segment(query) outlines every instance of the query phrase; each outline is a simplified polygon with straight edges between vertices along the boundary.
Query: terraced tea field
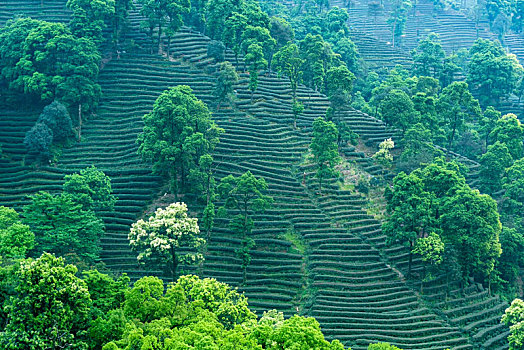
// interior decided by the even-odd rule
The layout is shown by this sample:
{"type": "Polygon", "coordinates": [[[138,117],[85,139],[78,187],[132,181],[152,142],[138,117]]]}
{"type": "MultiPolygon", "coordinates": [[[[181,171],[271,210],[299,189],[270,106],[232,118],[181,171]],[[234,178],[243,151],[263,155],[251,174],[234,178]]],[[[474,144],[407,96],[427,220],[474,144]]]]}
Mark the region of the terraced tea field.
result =
{"type": "MultiPolygon", "coordinates": [[[[186,270],[227,282],[245,292],[252,307],[258,312],[275,308],[289,316],[295,313],[316,316],[328,338],[337,338],[357,350],[366,349],[369,342],[387,341],[406,349],[507,349],[507,328],[499,323],[500,316],[507,305],[475,284],[463,291],[452,281],[439,280],[423,286],[406,281],[407,250],[402,246],[387,247],[380,222],[365,211],[366,198],[355,192],[341,189],[338,180],[329,178],[320,195],[317,181],[305,158],[310,140],[311,123],[318,116],[325,115],[329,102],[326,97],[303,86],[298,88],[298,97],[307,107],[299,117],[297,131],[292,127],[291,90],[287,81],[272,75],[261,75],[258,89],[251,100],[246,74],[241,74],[234,105],[213,110],[214,120],[226,131],[215,151],[215,175],[219,179],[230,174],[239,175],[248,170],[266,179],[274,204],[270,210],[254,216],[253,238],[256,243],[247,272],[246,284],[242,285],[241,262],[236,252],[242,241],[228,229],[227,218],[218,218],[210,237],[203,267],[186,270]],[[451,285],[448,293],[442,293],[447,283],[451,285]]],[[[132,279],[160,272],[144,270],[137,265],[135,256],[129,249],[127,235],[131,223],[143,215],[152,201],[163,196],[162,182],[137,155],[135,140],[143,125],[142,116],[151,110],[153,103],[162,91],[172,86],[183,84],[189,85],[200,99],[213,106],[211,92],[214,87],[216,66],[206,53],[207,37],[184,28],[174,39],[172,59],[145,53],[128,53],[106,63],[100,74],[103,96],[97,112],[85,125],[82,141],[64,149],[58,161],[51,165],[34,167],[24,160],[23,136],[37,118],[38,111],[4,110],[0,115],[0,140],[3,156],[0,162],[0,204],[20,208],[27,200],[27,196],[41,190],[59,192],[64,175],[94,164],[111,177],[117,200],[114,212],[103,213],[107,231],[102,240],[102,260],[114,271],[128,273],[132,279]]],[[[397,132],[385,127],[384,123],[363,113],[347,108],[339,116],[361,136],[362,144],[373,147],[386,138],[398,136],[397,132]]],[[[374,175],[384,172],[362,152],[348,146],[343,150],[346,160],[367,174],[374,175]]],[[[144,47],[148,47],[147,37],[136,31],[130,34],[144,47]]],[[[140,19],[134,10],[130,20],[136,25],[140,19]]],[[[381,62],[393,61],[386,53],[381,62]]],[[[419,262],[415,261],[414,271],[420,269],[419,262]]],[[[471,169],[479,166],[469,161],[471,169]]]]}

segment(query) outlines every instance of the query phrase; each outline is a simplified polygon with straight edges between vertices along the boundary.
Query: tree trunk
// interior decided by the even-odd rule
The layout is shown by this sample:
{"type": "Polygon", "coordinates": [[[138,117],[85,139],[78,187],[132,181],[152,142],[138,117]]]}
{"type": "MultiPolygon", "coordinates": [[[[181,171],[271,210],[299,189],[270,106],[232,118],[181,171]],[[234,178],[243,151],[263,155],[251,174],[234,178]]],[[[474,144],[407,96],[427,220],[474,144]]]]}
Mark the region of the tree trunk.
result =
{"type": "Polygon", "coordinates": [[[158,38],[158,53],[161,54],[162,50],[161,51],[162,45],[161,37],[162,33],[162,27],[159,23],[158,38]]]}
{"type": "Polygon", "coordinates": [[[409,277],[411,276],[412,262],[413,252],[412,254],[413,245],[413,241],[408,242],[410,243],[409,259],[408,266],[408,270],[407,277],[409,277]]]}
{"type": "Polygon", "coordinates": [[[81,139],[82,127],[82,105],[83,104],[79,103],[78,110],[78,139],[79,143],[81,139]]]}
{"type": "Polygon", "coordinates": [[[173,246],[171,246],[172,263],[172,279],[174,283],[176,280],[176,272],[178,265],[177,257],[173,246]]]}

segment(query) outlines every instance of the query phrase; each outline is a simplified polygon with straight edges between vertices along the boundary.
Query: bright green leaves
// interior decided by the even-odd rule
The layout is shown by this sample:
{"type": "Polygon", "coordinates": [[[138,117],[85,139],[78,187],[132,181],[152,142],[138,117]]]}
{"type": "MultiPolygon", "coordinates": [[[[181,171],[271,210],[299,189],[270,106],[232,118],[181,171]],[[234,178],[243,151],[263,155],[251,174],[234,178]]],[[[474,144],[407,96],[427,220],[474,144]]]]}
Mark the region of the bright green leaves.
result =
{"type": "Polygon", "coordinates": [[[24,258],[28,252],[33,248],[35,237],[28,226],[22,223],[17,212],[13,209],[1,206],[0,207],[0,257],[9,259],[16,258],[24,258]]]}
{"type": "Polygon", "coordinates": [[[510,326],[510,334],[508,338],[510,346],[509,350],[518,350],[524,348],[524,302],[520,299],[514,299],[511,305],[506,311],[501,320],[501,322],[509,326],[510,326]]]}
{"type": "Polygon", "coordinates": [[[0,340],[6,349],[23,349],[34,350],[50,348],[68,348],[81,350],[89,348],[83,339],[85,335],[82,331],[88,319],[88,313],[91,300],[85,282],[75,276],[77,269],[71,265],[64,266],[64,260],[46,253],[36,260],[28,260],[21,263],[20,269],[17,273],[19,283],[16,289],[17,294],[12,298],[8,306],[10,317],[4,333],[0,336],[0,340]]]}

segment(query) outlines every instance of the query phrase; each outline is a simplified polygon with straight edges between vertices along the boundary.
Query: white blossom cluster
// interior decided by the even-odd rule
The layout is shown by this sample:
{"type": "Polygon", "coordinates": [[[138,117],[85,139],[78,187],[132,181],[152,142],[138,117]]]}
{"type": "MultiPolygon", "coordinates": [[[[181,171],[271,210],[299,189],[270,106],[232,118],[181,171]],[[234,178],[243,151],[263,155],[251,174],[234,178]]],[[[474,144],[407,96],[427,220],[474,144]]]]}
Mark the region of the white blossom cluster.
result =
{"type": "Polygon", "coordinates": [[[205,244],[205,239],[199,237],[200,232],[196,218],[191,218],[187,216],[187,204],[178,202],[170,205],[166,209],[158,208],[156,211],[147,221],[141,219],[132,225],[129,235],[129,240],[131,248],[139,253],[137,258],[139,262],[144,262],[153,258],[160,259],[167,263],[172,262],[175,258],[179,263],[196,264],[203,260],[203,256],[197,249],[205,244]],[[186,248],[190,248],[190,251],[184,250],[183,254],[179,250],[181,247],[186,248]]]}

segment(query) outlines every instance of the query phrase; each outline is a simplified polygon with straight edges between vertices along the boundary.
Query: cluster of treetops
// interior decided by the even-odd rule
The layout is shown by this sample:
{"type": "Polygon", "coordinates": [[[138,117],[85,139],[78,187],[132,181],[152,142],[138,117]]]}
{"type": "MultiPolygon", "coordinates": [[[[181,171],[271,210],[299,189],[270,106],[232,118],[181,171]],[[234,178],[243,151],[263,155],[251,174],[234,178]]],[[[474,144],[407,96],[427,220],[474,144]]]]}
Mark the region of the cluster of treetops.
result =
{"type": "MultiPolygon", "coordinates": [[[[193,275],[185,275],[166,285],[160,278],[150,276],[142,278],[132,284],[126,274],[115,278],[94,269],[79,275],[77,268],[48,253],[43,253],[41,257],[17,260],[11,265],[0,269],[0,297],[4,305],[0,312],[0,346],[4,349],[26,349],[30,350],[67,348],[83,350],[92,349],[112,350],[125,349],[159,350],[190,349],[301,349],[340,350],[347,349],[338,340],[326,341],[316,319],[296,315],[286,319],[282,313],[275,310],[265,312],[259,318],[249,309],[246,297],[227,285],[210,278],[202,279],[193,275]]],[[[369,344],[368,350],[401,350],[395,346],[385,343],[369,344]]],[[[12,213],[2,208],[2,217],[12,213]]]]}

